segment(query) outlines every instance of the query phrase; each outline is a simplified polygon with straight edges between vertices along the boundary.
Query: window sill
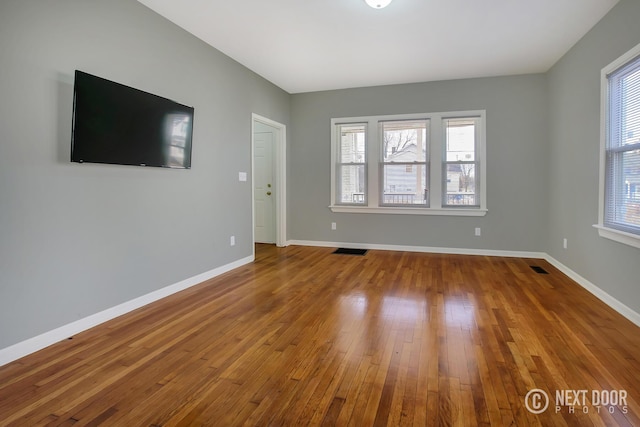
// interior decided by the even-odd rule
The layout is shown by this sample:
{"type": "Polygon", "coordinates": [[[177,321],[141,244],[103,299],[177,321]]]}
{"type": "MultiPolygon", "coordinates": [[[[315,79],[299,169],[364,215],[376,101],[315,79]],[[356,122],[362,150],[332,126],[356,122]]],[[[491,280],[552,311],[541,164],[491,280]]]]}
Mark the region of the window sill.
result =
{"type": "Polygon", "coordinates": [[[372,207],[344,205],[333,205],[328,207],[335,213],[355,213],[388,214],[419,215],[444,216],[456,216],[477,217],[486,215],[488,209],[474,208],[441,208],[437,209],[433,208],[392,207],[372,207]]]}
{"type": "Polygon", "coordinates": [[[599,224],[592,226],[597,228],[600,236],[608,239],[640,249],[640,236],[622,231],[609,228],[599,224]]]}

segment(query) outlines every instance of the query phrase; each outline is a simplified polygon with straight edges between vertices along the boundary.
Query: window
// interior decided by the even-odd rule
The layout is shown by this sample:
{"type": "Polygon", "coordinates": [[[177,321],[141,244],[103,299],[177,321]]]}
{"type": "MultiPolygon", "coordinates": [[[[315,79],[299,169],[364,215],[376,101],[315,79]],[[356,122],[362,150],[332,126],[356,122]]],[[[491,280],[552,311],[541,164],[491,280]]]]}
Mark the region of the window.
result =
{"type": "Polygon", "coordinates": [[[362,205],[366,204],[366,191],[367,187],[366,178],[366,124],[344,124],[337,126],[338,137],[340,142],[337,148],[338,154],[338,160],[336,172],[337,180],[337,193],[336,204],[347,204],[362,205]]]}
{"type": "Polygon", "coordinates": [[[476,188],[477,177],[476,172],[479,168],[476,153],[478,118],[469,118],[459,119],[444,119],[445,135],[445,156],[443,167],[443,172],[446,178],[446,182],[443,201],[443,206],[479,206],[476,188]]]}
{"type": "Polygon", "coordinates": [[[602,107],[600,209],[598,228],[601,236],[634,246],[640,247],[640,45],[601,71],[603,88],[602,107]]]}
{"type": "Polygon", "coordinates": [[[330,208],[335,212],[360,212],[402,214],[480,216],[486,214],[485,163],[485,111],[467,111],[461,112],[359,117],[332,119],[332,202],[330,208]]]}
{"type": "Polygon", "coordinates": [[[381,205],[388,206],[428,206],[427,194],[428,161],[427,144],[427,135],[428,120],[408,120],[406,121],[389,121],[381,122],[382,173],[383,179],[381,205]]]}

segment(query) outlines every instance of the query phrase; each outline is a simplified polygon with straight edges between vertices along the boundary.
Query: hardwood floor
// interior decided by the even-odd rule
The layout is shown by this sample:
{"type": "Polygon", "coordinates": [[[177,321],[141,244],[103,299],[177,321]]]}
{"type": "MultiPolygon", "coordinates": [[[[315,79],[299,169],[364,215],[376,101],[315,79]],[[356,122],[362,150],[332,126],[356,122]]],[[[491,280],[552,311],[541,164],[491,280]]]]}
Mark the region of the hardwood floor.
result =
{"type": "MultiPolygon", "coordinates": [[[[511,426],[617,425],[640,426],[640,330],[543,260],[371,251],[364,256],[333,255],[330,248],[258,246],[255,262],[97,327],[0,368],[0,425],[224,426],[229,425],[410,425],[511,426]],[[550,395],[549,409],[535,416],[524,406],[528,391],[538,388],[550,395]],[[595,406],[590,398],[600,390],[626,392],[626,400],[615,406],[595,406]],[[564,403],[556,414],[556,392],[575,389],[564,403]],[[537,274],[529,266],[538,265],[551,274],[537,274]]],[[[542,401],[530,393],[527,403],[534,411],[542,401]]]]}

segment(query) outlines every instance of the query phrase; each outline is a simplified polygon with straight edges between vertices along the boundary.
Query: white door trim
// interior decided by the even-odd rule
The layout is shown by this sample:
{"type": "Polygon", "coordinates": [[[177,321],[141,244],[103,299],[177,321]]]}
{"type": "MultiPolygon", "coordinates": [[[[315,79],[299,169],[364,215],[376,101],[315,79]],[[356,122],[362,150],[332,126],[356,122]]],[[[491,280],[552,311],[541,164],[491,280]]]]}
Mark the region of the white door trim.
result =
{"type": "Polygon", "coordinates": [[[255,245],[255,167],[254,163],[255,143],[254,138],[256,121],[276,129],[274,141],[274,150],[273,155],[275,171],[274,175],[276,192],[275,196],[276,236],[276,245],[280,247],[286,246],[287,242],[286,237],[286,156],[286,125],[280,123],[254,113],[252,113],[251,134],[251,170],[252,206],[252,240],[255,245]]]}

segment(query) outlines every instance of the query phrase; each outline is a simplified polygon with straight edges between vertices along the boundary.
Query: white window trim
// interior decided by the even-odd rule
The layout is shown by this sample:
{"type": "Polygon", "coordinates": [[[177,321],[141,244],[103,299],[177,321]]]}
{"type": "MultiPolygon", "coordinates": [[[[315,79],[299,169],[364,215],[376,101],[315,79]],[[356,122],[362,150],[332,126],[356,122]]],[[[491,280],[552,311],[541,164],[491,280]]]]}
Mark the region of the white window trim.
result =
{"type": "Polygon", "coordinates": [[[605,211],[606,183],[605,179],[606,173],[607,122],[609,102],[609,86],[608,75],[640,56],[640,43],[632,49],[601,70],[601,76],[600,136],[599,182],[599,202],[598,223],[593,226],[598,230],[599,236],[608,239],[640,249],[640,236],[638,235],[611,228],[604,225],[605,211]]]}
{"type": "Polygon", "coordinates": [[[602,237],[640,249],[640,239],[637,235],[629,233],[599,225],[598,223],[593,226],[598,229],[598,234],[602,237]]]}
{"type": "Polygon", "coordinates": [[[486,172],[487,168],[486,155],[486,110],[461,111],[415,114],[369,116],[336,118],[331,119],[331,203],[329,207],[332,212],[341,213],[405,214],[412,215],[469,216],[485,216],[487,212],[486,183],[486,172]],[[431,135],[438,135],[438,138],[430,138],[429,148],[430,152],[429,182],[430,186],[429,197],[430,207],[396,206],[380,206],[379,201],[380,170],[379,128],[378,123],[382,121],[409,120],[413,119],[430,119],[431,135]],[[442,179],[444,130],[441,123],[444,119],[476,117],[480,118],[478,131],[479,140],[476,154],[480,165],[480,207],[442,207],[442,179]],[[336,125],[350,123],[368,123],[367,142],[367,198],[368,204],[364,206],[335,204],[336,196],[336,178],[335,167],[337,160],[337,144],[336,125]]]}

